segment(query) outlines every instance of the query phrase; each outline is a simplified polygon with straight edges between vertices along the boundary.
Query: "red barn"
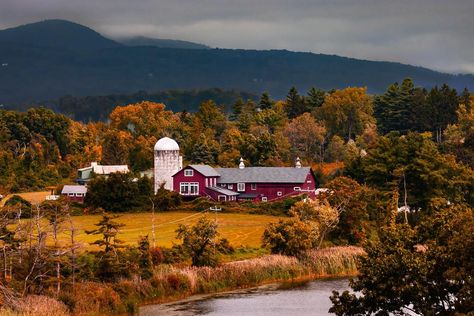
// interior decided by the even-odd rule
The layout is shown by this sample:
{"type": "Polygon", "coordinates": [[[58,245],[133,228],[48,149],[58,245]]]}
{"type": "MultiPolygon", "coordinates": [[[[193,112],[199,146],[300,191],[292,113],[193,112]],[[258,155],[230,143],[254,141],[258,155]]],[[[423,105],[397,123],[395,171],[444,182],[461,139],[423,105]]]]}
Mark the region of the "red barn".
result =
{"type": "Polygon", "coordinates": [[[207,165],[189,165],[173,175],[173,190],[184,196],[193,197],[201,196],[210,198],[216,201],[239,201],[246,200],[267,202],[305,193],[312,198],[315,196],[316,180],[311,168],[298,166],[296,167],[246,167],[242,165],[238,168],[213,168],[207,165]]]}

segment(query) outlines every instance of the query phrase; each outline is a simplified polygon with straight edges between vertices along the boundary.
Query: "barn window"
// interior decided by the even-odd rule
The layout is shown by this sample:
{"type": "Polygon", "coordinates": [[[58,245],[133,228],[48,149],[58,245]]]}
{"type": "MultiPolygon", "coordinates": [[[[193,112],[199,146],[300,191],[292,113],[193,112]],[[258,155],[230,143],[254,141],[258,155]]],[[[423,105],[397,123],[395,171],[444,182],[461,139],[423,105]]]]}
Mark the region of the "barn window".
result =
{"type": "Polygon", "coordinates": [[[198,195],[199,193],[199,183],[195,182],[181,182],[180,185],[180,194],[185,195],[198,195]]]}
{"type": "Polygon", "coordinates": [[[233,188],[233,184],[228,184],[228,189],[232,190],[233,188]]]}
{"type": "Polygon", "coordinates": [[[299,187],[294,187],[294,191],[301,191],[301,188],[299,187]]]}
{"type": "Polygon", "coordinates": [[[312,181],[311,180],[307,180],[307,183],[312,183],[312,181]]]}
{"type": "Polygon", "coordinates": [[[267,200],[267,197],[263,196],[265,197],[262,197],[262,202],[267,202],[268,198],[267,200]]]}
{"type": "Polygon", "coordinates": [[[282,196],[282,192],[280,191],[278,191],[277,194],[277,196],[282,196]]]}
{"type": "Polygon", "coordinates": [[[241,192],[245,191],[245,183],[238,183],[237,186],[237,191],[241,192]]]}
{"type": "Polygon", "coordinates": [[[193,175],[193,170],[191,169],[185,169],[184,171],[184,175],[188,177],[194,176],[193,175]]]}
{"type": "Polygon", "coordinates": [[[254,190],[258,189],[257,188],[257,184],[256,183],[252,183],[251,185],[251,189],[254,190]]]}

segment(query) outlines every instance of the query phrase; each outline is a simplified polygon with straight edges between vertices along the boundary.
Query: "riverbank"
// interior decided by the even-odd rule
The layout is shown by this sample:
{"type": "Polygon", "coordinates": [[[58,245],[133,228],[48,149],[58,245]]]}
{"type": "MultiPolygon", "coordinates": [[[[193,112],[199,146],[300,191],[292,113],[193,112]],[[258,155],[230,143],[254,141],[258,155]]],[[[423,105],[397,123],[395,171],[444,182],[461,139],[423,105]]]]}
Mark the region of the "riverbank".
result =
{"type": "MultiPolygon", "coordinates": [[[[160,265],[155,267],[153,275],[148,281],[137,278],[130,280],[122,280],[116,283],[110,284],[94,282],[85,282],[76,284],[71,293],[58,298],[62,305],[66,305],[73,315],[134,314],[138,312],[139,305],[164,303],[181,300],[194,295],[217,293],[233,290],[249,288],[261,285],[280,282],[296,282],[331,277],[344,277],[356,275],[357,271],[356,263],[357,257],[364,254],[363,248],[355,247],[333,247],[309,252],[304,259],[300,259],[279,255],[267,255],[259,258],[230,262],[214,268],[210,267],[180,267],[168,265],[160,265]]],[[[46,315],[55,315],[54,311],[50,311],[46,315]]],[[[36,311],[35,315],[42,315],[36,311]]]]}
{"type": "Polygon", "coordinates": [[[244,289],[222,292],[215,294],[205,294],[195,295],[179,301],[155,305],[140,306],[139,316],[165,315],[170,316],[213,315],[255,315],[270,316],[303,315],[326,315],[331,306],[330,296],[334,290],[341,292],[349,289],[349,278],[322,278],[314,280],[299,282],[291,282],[275,283],[244,289]]]}
{"type": "Polygon", "coordinates": [[[320,278],[353,276],[357,274],[356,260],[359,255],[363,254],[363,249],[356,247],[333,247],[309,252],[307,257],[303,259],[279,255],[269,255],[258,258],[233,262],[215,268],[207,267],[192,267],[180,268],[164,266],[154,274],[155,288],[162,288],[164,294],[147,300],[143,303],[150,304],[165,303],[181,299],[192,295],[216,293],[232,290],[248,288],[266,284],[287,281],[296,282],[320,278]]]}

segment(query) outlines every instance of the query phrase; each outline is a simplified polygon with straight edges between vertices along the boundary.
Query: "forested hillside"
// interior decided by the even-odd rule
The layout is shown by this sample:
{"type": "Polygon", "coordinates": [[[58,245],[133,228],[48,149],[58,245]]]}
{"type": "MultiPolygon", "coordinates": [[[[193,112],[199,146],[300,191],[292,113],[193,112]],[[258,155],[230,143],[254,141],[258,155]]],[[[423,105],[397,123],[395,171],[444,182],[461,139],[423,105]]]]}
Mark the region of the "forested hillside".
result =
{"type": "MultiPolygon", "coordinates": [[[[73,119],[84,122],[93,121],[103,121],[107,120],[109,115],[115,107],[143,101],[148,101],[162,103],[166,104],[168,109],[177,112],[186,111],[193,112],[197,111],[201,103],[208,100],[212,100],[217,104],[223,107],[224,112],[230,112],[232,106],[238,99],[247,100],[254,100],[259,99],[257,95],[249,93],[230,90],[210,89],[204,90],[173,90],[155,93],[149,93],[142,91],[127,95],[90,96],[84,97],[65,96],[55,101],[43,102],[35,104],[29,104],[28,107],[33,106],[43,106],[48,107],[73,119]]],[[[20,110],[23,107],[13,107],[20,110]]]]}
{"type": "Polygon", "coordinates": [[[285,96],[289,87],[295,86],[304,92],[314,85],[326,90],[355,86],[367,86],[370,93],[380,93],[390,84],[410,76],[417,85],[429,88],[437,84],[446,83],[460,90],[466,87],[474,90],[474,76],[446,74],[419,67],[390,62],[375,62],[329,55],[273,50],[266,51],[231,49],[181,49],[125,46],[109,40],[87,28],[63,21],[55,21],[53,29],[43,22],[8,30],[0,31],[0,103],[9,106],[57,99],[65,95],[86,96],[134,93],[138,91],[160,91],[174,89],[202,89],[211,88],[232,89],[254,93],[268,92],[276,98],[285,96]]]}

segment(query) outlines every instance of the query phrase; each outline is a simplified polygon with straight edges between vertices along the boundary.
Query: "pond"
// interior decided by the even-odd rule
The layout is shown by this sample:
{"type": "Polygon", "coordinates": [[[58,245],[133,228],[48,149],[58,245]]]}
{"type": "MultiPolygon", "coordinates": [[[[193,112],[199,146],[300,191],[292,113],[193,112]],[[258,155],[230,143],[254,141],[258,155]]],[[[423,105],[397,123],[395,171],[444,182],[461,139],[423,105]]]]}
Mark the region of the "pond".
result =
{"type": "Polygon", "coordinates": [[[145,306],[140,308],[140,316],[163,315],[181,315],[185,316],[192,315],[254,315],[258,316],[299,315],[330,315],[327,310],[332,306],[329,298],[333,290],[343,291],[349,289],[348,283],[348,279],[327,279],[295,284],[276,284],[263,286],[246,290],[242,290],[207,296],[196,296],[184,301],[166,304],[145,306]]]}

